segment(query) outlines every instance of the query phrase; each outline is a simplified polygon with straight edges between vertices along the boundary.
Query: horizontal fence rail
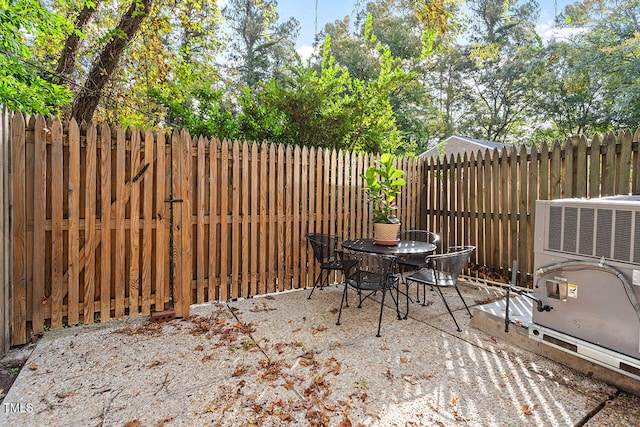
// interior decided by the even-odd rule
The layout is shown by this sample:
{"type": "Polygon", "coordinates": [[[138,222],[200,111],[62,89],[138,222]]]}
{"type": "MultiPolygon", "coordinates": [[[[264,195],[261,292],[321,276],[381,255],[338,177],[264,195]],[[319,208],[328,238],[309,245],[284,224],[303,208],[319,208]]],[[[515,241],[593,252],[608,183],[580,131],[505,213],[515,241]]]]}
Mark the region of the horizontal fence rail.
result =
{"type": "MultiPolygon", "coordinates": [[[[74,120],[65,126],[59,121],[13,114],[9,122],[10,133],[3,140],[11,145],[10,191],[13,209],[10,320],[12,345],[24,343],[47,328],[57,329],[64,326],[141,315],[174,307],[177,316],[189,315],[189,304],[246,297],[304,287],[312,283],[319,272],[304,235],[310,231],[337,234],[341,239],[370,236],[372,229],[361,175],[375,160],[375,156],[343,151],[199,138],[180,130],[169,133],[112,128],[104,124],[78,126],[74,120]]],[[[399,158],[396,166],[406,171],[408,184],[399,200],[399,216],[405,228],[424,228],[424,174],[422,162],[412,158],[399,158]]]]}

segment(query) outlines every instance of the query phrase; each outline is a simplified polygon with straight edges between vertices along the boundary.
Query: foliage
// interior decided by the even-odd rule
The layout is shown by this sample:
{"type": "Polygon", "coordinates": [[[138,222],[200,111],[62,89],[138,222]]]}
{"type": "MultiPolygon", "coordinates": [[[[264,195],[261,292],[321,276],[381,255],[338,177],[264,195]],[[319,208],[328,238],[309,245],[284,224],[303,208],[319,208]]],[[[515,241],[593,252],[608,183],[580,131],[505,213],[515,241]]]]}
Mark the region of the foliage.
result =
{"type": "Polygon", "coordinates": [[[396,127],[389,96],[406,80],[411,79],[411,74],[393,66],[393,61],[388,49],[380,48],[380,73],[376,79],[367,81],[351,77],[349,71],[336,63],[335,58],[329,55],[330,37],[325,42],[325,54],[319,73],[305,67],[291,68],[291,76],[280,81],[275,78],[252,92],[246,92],[240,103],[242,108],[239,129],[247,139],[343,149],[373,151],[396,151],[400,145],[400,135],[396,127]]]}
{"type": "Polygon", "coordinates": [[[473,13],[470,26],[472,44],[466,51],[467,58],[463,58],[464,70],[460,84],[464,109],[459,118],[458,131],[464,135],[494,141],[516,141],[524,122],[523,118],[528,114],[533,96],[531,85],[536,77],[535,73],[530,72],[531,62],[541,47],[541,43],[535,32],[535,21],[538,11],[537,3],[533,0],[520,4],[515,0],[471,0],[469,4],[473,13]]]}
{"type": "Polygon", "coordinates": [[[225,92],[221,90],[213,90],[208,86],[192,88],[181,101],[175,99],[170,96],[166,97],[161,93],[152,91],[151,95],[167,107],[168,116],[172,122],[176,122],[180,127],[188,129],[191,134],[205,136],[209,138],[214,137],[236,139],[241,139],[242,135],[238,133],[237,125],[231,107],[224,102],[223,97],[225,92]]]}
{"type": "Polygon", "coordinates": [[[356,2],[359,12],[326,25],[317,40],[327,41],[310,63],[303,64],[293,48],[299,27],[294,19],[280,20],[277,1],[234,0],[221,3],[215,0],[154,1],[138,32],[130,35],[117,25],[133,4],[132,15],[140,15],[135,6],[149,5],[150,0],[119,0],[108,3],[97,0],[0,0],[0,103],[25,112],[62,113],[85,85],[100,99],[93,119],[140,127],[165,126],[187,127],[194,134],[322,147],[413,154],[453,134],[510,142],[537,142],[576,133],[590,133],[636,127],[640,119],[640,0],[580,0],[566,6],[556,18],[557,38],[543,41],[536,31],[537,0],[469,0],[464,8],[470,12],[468,24],[458,1],[378,0],[356,2]],[[89,85],[102,76],[98,61],[110,41],[124,41],[108,77],[97,90],[89,85]],[[98,73],[89,79],[90,69],[98,73]],[[467,32],[460,38],[465,23],[467,32]]]}
{"type": "Polygon", "coordinates": [[[299,31],[299,23],[293,17],[283,23],[278,23],[277,0],[230,0],[224,14],[231,28],[232,35],[229,46],[228,52],[231,63],[238,72],[240,82],[252,88],[257,86],[261,82],[277,75],[283,67],[282,61],[286,59],[286,63],[291,63],[295,61],[296,55],[293,43],[299,31]]]}
{"type": "Polygon", "coordinates": [[[51,82],[51,72],[33,54],[27,43],[27,39],[46,38],[52,41],[60,40],[71,32],[71,24],[64,16],[51,12],[39,0],[0,0],[0,103],[11,109],[32,113],[54,114],[60,107],[70,102],[71,94],[66,88],[51,82]]]}
{"type": "MultiPolygon", "coordinates": [[[[217,84],[219,80],[215,65],[210,59],[221,51],[220,14],[215,0],[195,1],[188,0],[177,3],[166,1],[155,2],[148,19],[143,22],[139,36],[133,40],[121,62],[116,76],[108,87],[108,97],[98,110],[98,118],[133,126],[148,127],[163,123],[181,126],[191,122],[192,118],[182,118],[178,112],[186,110],[175,107],[180,104],[184,107],[197,104],[198,91],[217,84]]],[[[187,114],[199,115],[195,111],[187,114]]]]}
{"type": "Polygon", "coordinates": [[[327,25],[320,36],[331,37],[330,53],[337,63],[348,69],[350,76],[363,81],[374,81],[381,76],[381,49],[387,49],[394,69],[409,70],[411,78],[405,78],[388,97],[402,143],[395,151],[410,154],[424,150],[430,134],[429,119],[434,111],[428,87],[424,83],[425,78],[429,73],[420,57],[421,53],[421,26],[407,0],[399,1],[371,2],[356,16],[354,33],[349,32],[350,20],[338,21],[327,25]]]}
{"type": "Polygon", "coordinates": [[[372,222],[377,223],[399,223],[393,212],[398,208],[395,202],[397,197],[401,192],[401,187],[405,185],[404,171],[397,169],[394,164],[394,156],[385,152],[375,164],[370,166],[362,176],[367,185],[366,190],[368,201],[373,204],[372,216],[372,222]]]}
{"type": "Polygon", "coordinates": [[[637,29],[640,23],[640,2],[636,0],[622,0],[613,2],[593,2],[575,3],[563,11],[565,26],[574,30],[569,39],[551,40],[539,59],[538,72],[540,76],[536,89],[535,111],[544,125],[537,127],[533,137],[535,141],[547,140],[552,138],[561,139],[571,134],[603,132],[616,129],[634,128],[640,120],[640,72],[640,46],[637,29]]]}

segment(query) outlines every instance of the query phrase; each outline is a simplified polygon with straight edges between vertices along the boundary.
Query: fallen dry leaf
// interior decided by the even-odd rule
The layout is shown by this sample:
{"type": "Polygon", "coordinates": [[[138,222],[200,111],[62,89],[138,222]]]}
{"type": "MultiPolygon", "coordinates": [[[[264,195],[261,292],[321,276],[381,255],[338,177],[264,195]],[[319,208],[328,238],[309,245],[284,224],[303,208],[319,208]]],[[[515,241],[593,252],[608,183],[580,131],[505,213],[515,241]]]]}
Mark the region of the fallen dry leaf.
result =
{"type": "Polygon", "coordinates": [[[404,377],[404,380],[413,385],[417,384],[419,379],[414,375],[408,375],[404,377]]]}
{"type": "Polygon", "coordinates": [[[283,387],[289,390],[293,390],[294,387],[293,382],[289,381],[286,381],[285,384],[282,384],[283,387]]]}
{"type": "Polygon", "coordinates": [[[204,349],[205,348],[201,345],[197,345],[194,349],[194,351],[203,351],[204,349]]]}
{"type": "Polygon", "coordinates": [[[59,399],[64,399],[76,395],[76,392],[70,391],[72,392],[57,392],[55,396],[59,399]]]}
{"type": "Polygon", "coordinates": [[[139,420],[136,420],[132,421],[126,422],[124,426],[127,427],[138,427],[140,426],[140,422],[139,420]]]}
{"type": "Polygon", "coordinates": [[[237,368],[236,368],[232,374],[232,377],[236,377],[241,375],[246,371],[246,367],[242,366],[241,366],[237,368]]]}
{"type": "Polygon", "coordinates": [[[150,368],[158,366],[165,363],[164,361],[156,360],[154,360],[145,367],[150,368]]]}
{"type": "Polygon", "coordinates": [[[169,417],[154,424],[153,427],[164,427],[165,423],[168,423],[174,420],[174,417],[169,417]]]}

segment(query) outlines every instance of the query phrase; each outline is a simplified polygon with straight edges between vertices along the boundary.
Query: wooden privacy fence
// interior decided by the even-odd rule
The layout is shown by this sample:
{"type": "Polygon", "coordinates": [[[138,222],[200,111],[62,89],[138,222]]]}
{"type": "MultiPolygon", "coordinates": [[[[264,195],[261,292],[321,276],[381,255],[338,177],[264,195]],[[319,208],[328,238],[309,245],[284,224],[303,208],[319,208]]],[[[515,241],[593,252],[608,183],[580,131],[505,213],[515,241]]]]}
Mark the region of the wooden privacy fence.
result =
{"type": "MultiPolygon", "coordinates": [[[[187,316],[190,304],[243,297],[306,287],[315,280],[318,270],[305,238],[305,232],[331,232],[343,238],[370,236],[369,208],[364,195],[361,174],[376,159],[372,156],[342,151],[192,138],[186,131],[170,133],[114,129],[104,124],[79,127],[74,120],[65,128],[59,120],[49,122],[40,117],[27,120],[20,113],[2,117],[9,130],[1,141],[11,146],[9,185],[12,205],[10,299],[11,345],[22,344],[45,329],[157,312],[173,306],[177,316],[187,316]]],[[[422,162],[407,158],[398,160],[398,167],[406,171],[409,184],[399,200],[399,215],[406,229],[424,227],[424,190],[422,162]]]]}
{"type": "Polygon", "coordinates": [[[589,141],[584,136],[568,138],[562,145],[556,141],[550,147],[546,144],[528,149],[522,146],[500,151],[496,150],[453,156],[446,158],[431,158],[425,166],[427,224],[429,228],[442,233],[442,246],[469,244],[478,247],[471,261],[476,265],[475,274],[479,277],[505,281],[509,279],[512,260],[517,260],[520,284],[531,285],[533,265],[533,253],[535,201],[577,197],[581,198],[628,194],[640,194],[640,128],[633,135],[628,131],[616,135],[609,133],[603,137],[595,136],[589,141]]]}

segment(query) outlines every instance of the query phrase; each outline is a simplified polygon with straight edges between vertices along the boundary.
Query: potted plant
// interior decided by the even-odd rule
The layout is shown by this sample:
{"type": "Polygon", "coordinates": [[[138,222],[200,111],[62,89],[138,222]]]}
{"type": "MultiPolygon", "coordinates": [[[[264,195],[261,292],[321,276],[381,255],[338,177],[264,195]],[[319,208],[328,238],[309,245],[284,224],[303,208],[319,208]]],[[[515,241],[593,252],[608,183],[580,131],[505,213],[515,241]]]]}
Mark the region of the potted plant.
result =
{"type": "Polygon", "coordinates": [[[373,204],[373,216],[372,221],[374,225],[374,243],[382,245],[395,245],[399,242],[400,220],[394,215],[397,208],[396,201],[397,196],[401,193],[401,189],[406,183],[403,177],[404,171],[398,169],[393,165],[394,156],[385,152],[375,164],[370,166],[362,176],[365,180],[367,185],[365,189],[369,202],[373,204]]]}

